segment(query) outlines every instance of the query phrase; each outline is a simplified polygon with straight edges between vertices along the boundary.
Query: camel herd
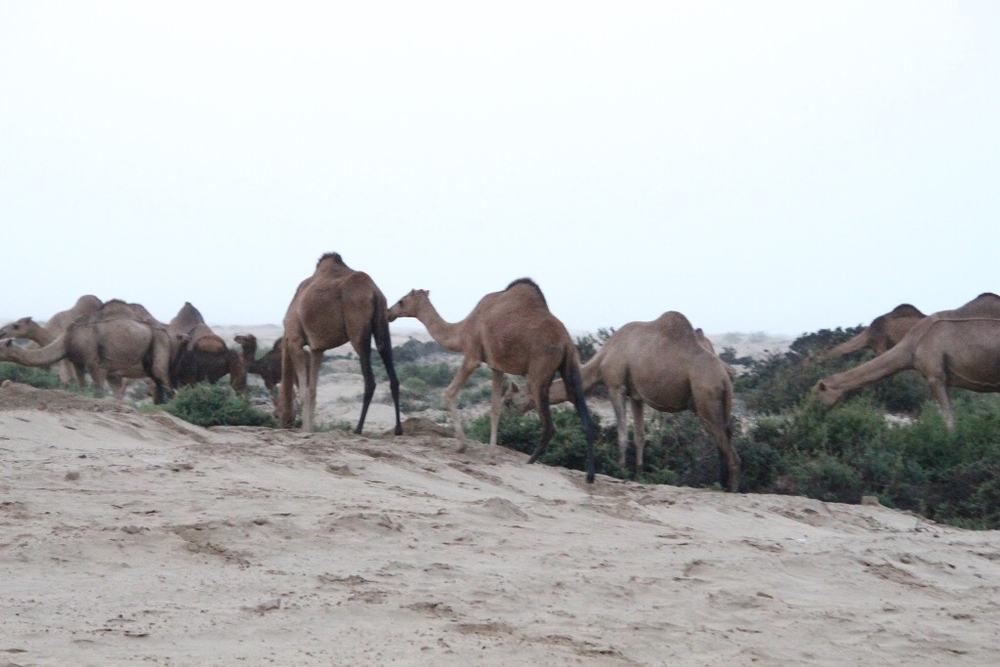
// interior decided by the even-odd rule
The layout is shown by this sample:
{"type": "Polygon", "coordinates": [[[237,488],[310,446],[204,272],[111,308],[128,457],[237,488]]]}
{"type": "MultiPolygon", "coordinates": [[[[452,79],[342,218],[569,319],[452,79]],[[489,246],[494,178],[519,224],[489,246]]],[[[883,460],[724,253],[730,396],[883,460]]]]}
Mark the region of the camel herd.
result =
{"type": "MultiPolygon", "coordinates": [[[[412,290],[391,307],[369,274],[349,268],[338,253],[326,253],[319,259],[312,275],[300,281],[285,315],[283,335],[266,355],[257,360],[257,340],[250,334],[235,337],[242,351],[233,350],[208,326],[196,308],[187,302],[169,323],[158,322],[142,305],[84,295],[73,307],[50,318],[43,327],[27,316],[0,328],[0,360],[31,366],[58,365],[61,380],[82,383],[89,373],[97,389],[111,388],[120,396],[128,379],[143,378],[152,385],[154,402],[161,403],[178,387],[228,375],[235,390],[245,389],[247,372],[260,374],[269,390],[277,387],[276,414],[287,428],[295,422],[295,391],[300,394],[303,430],[313,430],[319,368],[325,351],[350,343],[359,357],[364,383],[363,405],[355,431],[360,434],[376,385],[371,361],[372,339],[385,367],[395,408],[395,434],[401,434],[399,383],[393,363],[388,323],[403,316],[418,319],[437,343],[463,355],[458,371],[443,394],[458,437],[465,441],[455,400],[470,375],[484,362],[493,372],[490,417],[490,445],[496,445],[501,406],[506,403],[521,412],[537,409],[543,434],[528,463],[538,460],[555,431],[549,406],[569,400],[580,415],[587,443],[587,482],[594,482],[594,428],[584,395],[600,382],[607,387],[617,421],[619,456],[623,467],[628,440],[626,402],[634,419],[637,470],[642,469],[645,405],[664,412],[693,411],[718,445],[722,487],[734,492],[739,489],[740,459],[732,444],[732,369],[716,355],[706,337],[680,313],[670,310],[651,322],[629,322],[614,332],[592,359],[582,366],[576,346],[563,323],[551,313],[540,287],[527,277],[513,281],[503,290],[485,295],[462,322],[448,323],[437,313],[426,290],[412,290]],[[503,392],[506,374],[525,377],[524,389],[515,384],[503,392]],[[36,348],[15,344],[15,338],[34,341],[36,348]]],[[[851,369],[819,380],[812,391],[824,405],[831,406],[847,393],[904,370],[915,369],[926,379],[948,428],[954,427],[948,387],[1000,393],[1000,296],[987,292],[959,308],[926,315],[907,303],[877,318],[856,337],[819,355],[823,359],[869,347],[877,356],[851,369]]]]}

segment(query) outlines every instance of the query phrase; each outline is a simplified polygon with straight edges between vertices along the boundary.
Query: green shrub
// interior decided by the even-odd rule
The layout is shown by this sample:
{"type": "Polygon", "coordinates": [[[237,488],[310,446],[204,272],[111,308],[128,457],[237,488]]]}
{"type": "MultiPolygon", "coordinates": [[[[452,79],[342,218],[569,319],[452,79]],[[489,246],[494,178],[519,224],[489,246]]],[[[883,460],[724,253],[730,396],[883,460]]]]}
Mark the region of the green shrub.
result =
{"type": "Polygon", "coordinates": [[[163,406],[165,410],[185,421],[205,427],[219,425],[242,426],[276,426],[276,421],[273,416],[256,408],[244,397],[237,394],[227,385],[202,383],[180,389],[173,398],[163,406]]]}
{"type": "Polygon", "coordinates": [[[0,382],[7,380],[44,389],[59,388],[61,384],[57,373],[49,369],[38,367],[31,367],[11,362],[0,362],[0,382]]]}
{"type": "MultiPolygon", "coordinates": [[[[581,421],[573,408],[555,408],[551,412],[555,433],[548,444],[545,452],[539,460],[547,465],[560,466],[577,470],[586,470],[586,439],[581,421]]],[[[541,423],[535,411],[520,415],[505,409],[501,412],[498,428],[498,444],[529,455],[533,452],[541,438],[541,423]]],[[[621,472],[616,462],[616,452],[599,437],[595,442],[595,468],[598,473],[622,477],[621,472]]],[[[470,421],[464,429],[468,438],[488,443],[490,434],[490,414],[485,414],[470,421]]],[[[596,432],[600,432],[600,420],[598,415],[592,414],[596,432]]]]}

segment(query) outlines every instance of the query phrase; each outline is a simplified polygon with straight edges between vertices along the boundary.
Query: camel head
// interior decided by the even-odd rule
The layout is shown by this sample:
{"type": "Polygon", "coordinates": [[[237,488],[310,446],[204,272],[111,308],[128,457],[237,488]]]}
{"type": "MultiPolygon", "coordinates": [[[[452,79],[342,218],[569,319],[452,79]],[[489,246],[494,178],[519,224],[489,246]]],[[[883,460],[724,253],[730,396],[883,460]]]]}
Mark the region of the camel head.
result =
{"type": "Polygon", "coordinates": [[[400,317],[417,317],[420,309],[424,304],[429,303],[429,291],[413,289],[403,297],[387,311],[388,321],[391,322],[400,317]]]}
{"type": "Polygon", "coordinates": [[[813,389],[813,393],[822,404],[827,407],[831,407],[837,403],[842,397],[844,392],[831,386],[826,380],[819,380],[813,389]]]}
{"type": "Polygon", "coordinates": [[[504,392],[502,401],[504,405],[518,414],[524,414],[536,408],[535,407],[534,401],[529,393],[513,382],[510,387],[504,392]]]}
{"type": "Polygon", "coordinates": [[[251,334],[241,334],[234,336],[234,341],[242,347],[256,350],[257,342],[255,335],[251,334]]]}
{"type": "Polygon", "coordinates": [[[7,338],[11,339],[16,338],[29,338],[41,327],[30,317],[23,317],[0,328],[0,339],[7,338]]]}

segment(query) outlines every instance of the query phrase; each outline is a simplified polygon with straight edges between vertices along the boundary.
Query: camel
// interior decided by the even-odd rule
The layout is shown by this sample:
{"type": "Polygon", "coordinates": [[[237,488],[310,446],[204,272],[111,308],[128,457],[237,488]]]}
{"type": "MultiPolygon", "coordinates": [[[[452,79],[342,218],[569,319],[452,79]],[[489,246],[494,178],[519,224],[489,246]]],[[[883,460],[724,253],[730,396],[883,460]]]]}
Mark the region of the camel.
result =
{"type": "MultiPolygon", "coordinates": [[[[738,490],[741,461],[732,444],[731,412],[733,391],[727,364],[717,357],[706,338],[693,328],[685,315],[669,310],[655,320],[631,322],[616,330],[592,358],[582,368],[583,391],[587,392],[598,383],[605,383],[616,417],[620,466],[625,467],[628,442],[626,400],[630,404],[635,426],[636,471],[642,471],[645,440],[643,413],[646,404],[659,411],[672,413],[687,410],[694,412],[718,445],[722,487],[734,492],[738,490]]],[[[533,400],[515,385],[507,393],[506,400],[522,413],[532,408],[533,400]]],[[[548,395],[551,405],[568,400],[564,383],[553,382],[548,395]]]]}
{"type": "Polygon", "coordinates": [[[174,387],[189,386],[206,380],[213,383],[228,374],[230,378],[230,384],[236,392],[245,391],[247,370],[242,355],[228,347],[223,339],[208,326],[200,312],[189,302],[185,302],[177,314],[168,324],[167,329],[172,338],[184,340],[171,359],[171,379],[174,387]]]}
{"type": "Polygon", "coordinates": [[[169,368],[171,344],[166,328],[136,318],[131,310],[121,307],[123,302],[112,300],[87,317],[77,320],[68,325],[64,333],[43,348],[32,350],[13,345],[13,339],[7,339],[0,347],[0,360],[11,361],[29,366],[46,366],[66,358],[73,364],[78,383],[82,386],[84,371],[90,373],[98,390],[103,391],[107,385],[108,374],[115,374],[121,377],[149,377],[155,385],[154,403],[163,403],[170,389],[169,368]]]}
{"type": "Polygon", "coordinates": [[[278,338],[270,349],[260,359],[256,358],[258,342],[254,334],[248,334],[234,336],[235,342],[241,346],[243,359],[247,372],[259,375],[263,379],[266,389],[272,394],[272,398],[277,408],[277,401],[274,395],[274,391],[281,379],[281,353],[282,337],[278,338]]]}
{"type": "MultiPolygon", "coordinates": [[[[97,296],[87,294],[80,297],[71,308],[56,313],[42,326],[36,324],[30,317],[22,318],[0,329],[0,338],[23,338],[31,340],[40,346],[49,344],[65,331],[66,327],[75,320],[89,316],[104,304],[97,296]]],[[[71,362],[64,360],[57,364],[57,372],[62,383],[67,383],[76,380],[76,374],[71,362]]]]}
{"type": "Polygon", "coordinates": [[[554,375],[558,372],[569,389],[573,402],[583,422],[587,443],[587,483],[594,481],[593,425],[584,397],[577,349],[563,323],[552,314],[538,285],[528,278],[511,282],[505,290],[485,295],[465,319],[456,323],[448,323],[438,313],[430,301],[428,290],[412,290],[389,309],[389,321],[402,317],[414,317],[423,323],[434,340],[447,349],[463,353],[463,361],[454,379],[444,391],[444,397],[451,414],[457,436],[466,443],[456,404],[458,392],[470,376],[483,362],[493,370],[490,445],[496,447],[504,374],[525,376],[528,390],[534,398],[542,424],[541,439],[528,460],[532,464],[542,455],[555,430],[551,419],[548,395],[554,375]]]}
{"type": "Polygon", "coordinates": [[[291,426],[294,419],[294,394],[297,386],[302,392],[302,422],[304,431],[313,431],[318,378],[324,351],[350,342],[359,358],[364,381],[363,405],[355,433],[361,433],[376,384],[371,362],[371,344],[373,335],[376,348],[386,369],[395,410],[395,435],[402,435],[399,402],[399,382],[394,368],[385,297],[368,274],[350,269],[337,252],[321,255],[313,274],[300,283],[285,315],[281,360],[282,374],[279,389],[279,417],[286,427],[291,426]]]}
{"type": "Polygon", "coordinates": [[[834,406],[847,392],[870,385],[884,378],[909,369],[916,369],[927,381],[948,430],[954,430],[954,420],[948,387],[957,387],[983,393],[1000,392],[1000,295],[984,293],[957,309],[940,311],[918,321],[895,346],[877,357],[846,371],[823,378],[814,386],[814,393],[826,407],[834,406]]]}
{"type": "Polygon", "coordinates": [[[910,304],[900,304],[890,312],[875,318],[871,323],[858,334],[850,339],[828,350],[819,352],[815,357],[816,361],[824,361],[864,349],[870,349],[877,355],[881,355],[896,345],[915,324],[922,320],[926,315],[910,304]]]}

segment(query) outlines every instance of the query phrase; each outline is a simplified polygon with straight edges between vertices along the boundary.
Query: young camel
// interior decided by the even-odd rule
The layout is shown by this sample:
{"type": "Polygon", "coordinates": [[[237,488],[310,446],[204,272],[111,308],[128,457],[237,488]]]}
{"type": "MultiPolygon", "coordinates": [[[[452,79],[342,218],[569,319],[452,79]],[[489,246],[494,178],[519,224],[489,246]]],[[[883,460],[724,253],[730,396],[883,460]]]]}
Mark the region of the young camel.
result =
{"type": "Polygon", "coordinates": [[[531,279],[519,279],[511,283],[505,290],[485,295],[465,319],[457,323],[447,323],[430,303],[428,290],[412,290],[388,311],[390,322],[399,317],[414,317],[423,323],[434,340],[447,349],[462,352],[464,356],[459,371],[443,393],[458,436],[464,443],[465,438],[456,404],[458,392],[473,372],[484,362],[492,369],[491,427],[490,444],[496,446],[504,374],[525,376],[528,390],[535,398],[542,425],[542,436],[528,462],[533,464],[544,451],[555,430],[551,418],[548,398],[549,388],[557,371],[564,380],[583,423],[587,442],[587,482],[592,483],[595,475],[593,445],[594,436],[591,418],[584,397],[577,350],[565,326],[549,310],[540,288],[531,279]]]}
{"type": "Polygon", "coordinates": [[[922,319],[890,350],[854,368],[819,380],[814,388],[814,393],[823,404],[829,407],[837,403],[845,393],[871,384],[904,370],[914,369],[921,373],[929,385],[948,430],[953,430],[954,420],[948,387],[957,387],[983,393],[1000,392],[1000,296],[986,292],[957,309],[937,312],[922,319]]]}
{"type": "Polygon", "coordinates": [[[926,317],[920,310],[909,304],[901,304],[889,312],[877,317],[857,335],[846,341],[828,350],[818,352],[815,356],[816,361],[822,362],[836,357],[852,353],[866,348],[871,350],[877,355],[881,355],[896,345],[914,325],[926,317]]]}
{"type": "Polygon", "coordinates": [[[279,417],[287,428],[294,422],[293,399],[297,381],[302,393],[302,411],[303,431],[313,431],[318,375],[324,351],[350,342],[359,357],[365,385],[362,410],[355,432],[361,433],[376,384],[371,363],[371,342],[373,337],[389,378],[391,395],[395,406],[395,435],[402,435],[399,402],[399,382],[394,368],[385,297],[368,274],[350,269],[338,253],[326,253],[318,260],[314,274],[300,283],[285,315],[281,362],[282,374],[279,389],[279,417]]]}
{"type": "MultiPolygon", "coordinates": [[[[626,402],[631,406],[635,433],[636,471],[642,471],[645,440],[643,413],[646,404],[659,411],[672,413],[687,410],[694,412],[719,448],[720,478],[723,487],[734,492],[738,490],[741,459],[732,444],[731,412],[733,392],[730,376],[725,364],[711,350],[711,344],[693,328],[687,318],[679,312],[668,311],[652,322],[630,322],[617,330],[582,368],[583,388],[585,392],[601,381],[607,387],[616,418],[620,466],[625,467],[628,441],[626,402]]],[[[531,409],[533,400],[514,384],[505,397],[520,413],[531,409]]],[[[551,405],[567,401],[567,392],[562,382],[553,383],[548,395],[551,405]]]]}
{"type": "Polygon", "coordinates": [[[275,395],[275,389],[281,381],[281,352],[282,338],[280,337],[275,341],[271,349],[257,360],[256,354],[258,347],[258,342],[254,334],[248,334],[234,336],[234,341],[241,346],[243,358],[247,372],[259,375],[262,379],[266,388],[272,395],[272,399],[277,408],[277,401],[275,395]]]}

